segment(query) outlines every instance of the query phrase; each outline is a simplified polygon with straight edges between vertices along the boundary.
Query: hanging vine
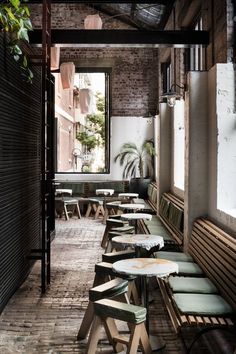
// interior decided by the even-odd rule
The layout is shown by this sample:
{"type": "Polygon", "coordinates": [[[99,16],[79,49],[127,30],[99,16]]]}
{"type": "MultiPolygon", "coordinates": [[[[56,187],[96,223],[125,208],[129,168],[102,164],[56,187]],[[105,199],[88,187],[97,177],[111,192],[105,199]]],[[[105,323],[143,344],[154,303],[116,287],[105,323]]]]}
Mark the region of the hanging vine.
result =
{"type": "Polygon", "coordinates": [[[28,0],[3,0],[0,4],[0,30],[8,34],[7,44],[14,59],[19,65],[21,69],[23,75],[28,82],[32,82],[33,74],[29,67],[29,61],[27,56],[22,47],[24,42],[29,42],[28,31],[33,30],[30,18],[30,14],[28,6],[25,4],[28,0]]]}

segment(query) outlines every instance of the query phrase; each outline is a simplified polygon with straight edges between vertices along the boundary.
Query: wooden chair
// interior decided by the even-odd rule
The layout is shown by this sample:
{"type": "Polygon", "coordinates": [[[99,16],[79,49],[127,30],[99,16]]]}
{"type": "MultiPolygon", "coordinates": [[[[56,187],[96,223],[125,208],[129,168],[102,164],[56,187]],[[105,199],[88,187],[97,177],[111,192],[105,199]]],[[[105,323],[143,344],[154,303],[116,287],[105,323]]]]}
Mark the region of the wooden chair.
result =
{"type": "Polygon", "coordinates": [[[152,350],[150,345],[149,340],[145,326],[146,314],[146,309],[140,306],[133,305],[116,301],[109,299],[103,299],[94,302],[94,309],[95,317],[92,326],[86,350],[86,354],[95,354],[96,352],[101,327],[103,324],[108,338],[113,347],[114,353],[117,353],[123,350],[125,344],[127,347],[127,354],[136,354],[139,346],[143,354],[151,354],[152,350]],[[127,323],[130,331],[129,337],[120,336],[115,320],[119,320],[127,323]]]}

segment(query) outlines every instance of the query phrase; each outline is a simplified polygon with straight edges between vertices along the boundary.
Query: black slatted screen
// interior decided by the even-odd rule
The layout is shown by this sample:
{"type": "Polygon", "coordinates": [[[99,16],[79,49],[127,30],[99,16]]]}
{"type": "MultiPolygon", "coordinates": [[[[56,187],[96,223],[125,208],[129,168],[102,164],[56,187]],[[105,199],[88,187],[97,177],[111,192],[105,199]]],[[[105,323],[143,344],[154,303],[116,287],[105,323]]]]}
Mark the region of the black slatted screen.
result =
{"type": "Polygon", "coordinates": [[[0,221],[0,312],[11,296],[27,275],[32,264],[28,259],[31,248],[40,248],[40,106],[40,69],[34,70],[33,84],[29,84],[23,81],[19,67],[5,49],[4,36],[0,33],[0,221]]]}

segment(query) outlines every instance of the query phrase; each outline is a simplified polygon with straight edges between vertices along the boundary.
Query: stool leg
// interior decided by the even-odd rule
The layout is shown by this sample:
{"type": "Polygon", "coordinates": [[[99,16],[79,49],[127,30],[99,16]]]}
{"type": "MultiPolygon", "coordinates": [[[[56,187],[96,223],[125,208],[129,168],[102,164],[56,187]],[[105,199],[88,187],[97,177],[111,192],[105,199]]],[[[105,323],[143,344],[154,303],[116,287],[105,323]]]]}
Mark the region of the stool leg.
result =
{"type": "Polygon", "coordinates": [[[85,217],[89,217],[92,209],[91,203],[89,203],[87,209],[85,216],[85,217]]]}
{"type": "Polygon", "coordinates": [[[128,344],[127,353],[128,354],[136,354],[138,349],[140,339],[141,335],[141,328],[140,324],[136,325],[130,324],[131,332],[130,336],[130,340],[128,344]]]}
{"type": "Polygon", "coordinates": [[[81,214],[79,205],[77,202],[76,207],[77,214],[79,219],[81,219],[81,214]]]}
{"type": "Polygon", "coordinates": [[[100,334],[100,331],[102,323],[101,319],[97,316],[95,316],[94,319],[91,330],[88,340],[86,351],[86,354],[95,354],[96,352],[98,342],[100,334]]]}
{"type": "Polygon", "coordinates": [[[136,285],[134,280],[130,281],[129,280],[128,287],[128,297],[132,299],[132,302],[136,305],[140,305],[140,301],[136,285]]]}
{"type": "Polygon", "coordinates": [[[95,215],[94,219],[97,219],[99,217],[100,211],[101,210],[99,204],[96,209],[95,215]]]}
{"type": "Polygon", "coordinates": [[[69,218],[66,205],[64,203],[64,211],[66,220],[69,220],[69,218]]]}
{"type": "Polygon", "coordinates": [[[148,336],[144,323],[142,323],[141,330],[140,343],[142,351],[145,354],[150,354],[152,353],[152,349],[150,344],[148,336]]]}
{"type": "Polygon", "coordinates": [[[82,321],[77,337],[78,340],[86,338],[87,335],[91,326],[93,319],[94,313],[94,309],[93,304],[90,300],[88,305],[82,321]]]}
{"type": "Polygon", "coordinates": [[[103,236],[102,242],[101,243],[101,247],[104,248],[106,247],[108,237],[108,233],[110,229],[110,227],[108,226],[106,226],[103,236]]]}
{"type": "Polygon", "coordinates": [[[110,318],[106,318],[102,320],[105,322],[103,322],[105,329],[109,342],[110,343],[113,345],[114,352],[117,353],[118,353],[124,350],[124,346],[120,343],[114,343],[116,342],[112,339],[115,337],[119,337],[119,333],[116,325],[114,319],[110,318]]]}

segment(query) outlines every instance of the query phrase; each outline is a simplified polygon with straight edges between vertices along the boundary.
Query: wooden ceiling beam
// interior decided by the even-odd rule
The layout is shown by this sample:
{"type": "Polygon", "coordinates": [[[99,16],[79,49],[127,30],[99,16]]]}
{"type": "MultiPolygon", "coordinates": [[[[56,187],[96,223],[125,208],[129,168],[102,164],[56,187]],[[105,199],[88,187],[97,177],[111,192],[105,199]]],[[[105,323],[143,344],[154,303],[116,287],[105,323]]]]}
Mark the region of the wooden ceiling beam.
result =
{"type": "MultiPolygon", "coordinates": [[[[55,45],[67,47],[143,47],[173,47],[177,48],[190,47],[196,45],[209,45],[209,33],[206,31],[192,31],[188,30],[180,31],[133,30],[67,30],[52,29],[51,34],[52,44],[55,45]]],[[[29,33],[31,44],[42,44],[42,31],[37,29],[29,33]]]]}

